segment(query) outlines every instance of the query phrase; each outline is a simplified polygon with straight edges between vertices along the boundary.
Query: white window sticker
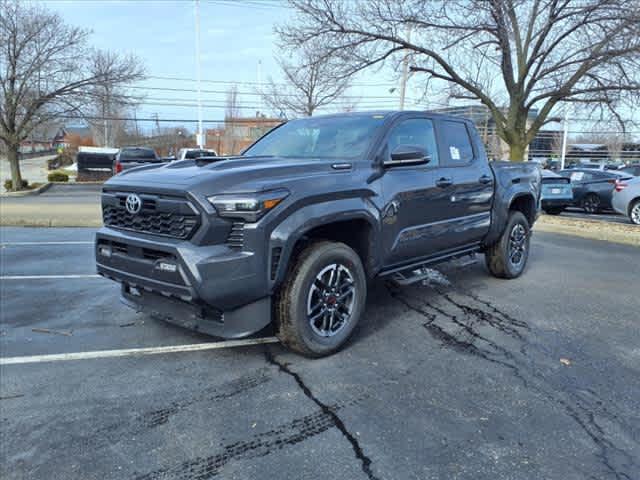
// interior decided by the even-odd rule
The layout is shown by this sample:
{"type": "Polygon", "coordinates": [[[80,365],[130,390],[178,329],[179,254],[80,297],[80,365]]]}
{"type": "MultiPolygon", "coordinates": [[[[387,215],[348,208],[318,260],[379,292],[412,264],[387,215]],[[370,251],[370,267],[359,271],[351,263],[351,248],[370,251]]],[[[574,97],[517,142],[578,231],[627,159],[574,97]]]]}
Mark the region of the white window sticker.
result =
{"type": "Polygon", "coordinates": [[[450,152],[450,156],[452,160],[460,160],[460,152],[458,148],[454,146],[450,146],[449,148],[450,152]]]}
{"type": "Polygon", "coordinates": [[[570,174],[570,179],[572,182],[576,181],[580,181],[582,180],[584,176],[584,172],[574,172],[570,174]]]}

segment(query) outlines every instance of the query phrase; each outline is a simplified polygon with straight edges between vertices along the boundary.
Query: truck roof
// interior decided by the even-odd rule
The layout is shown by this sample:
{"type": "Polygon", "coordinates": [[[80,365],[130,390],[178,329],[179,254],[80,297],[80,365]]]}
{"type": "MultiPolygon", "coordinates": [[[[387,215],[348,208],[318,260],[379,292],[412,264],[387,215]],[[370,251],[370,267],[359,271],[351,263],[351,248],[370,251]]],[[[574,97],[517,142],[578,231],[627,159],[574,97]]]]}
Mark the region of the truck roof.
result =
{"type": "MultiPolygon", "coordinates": [[[[446,119],[454,119],[459,121],[472,122],[465,117],[439,113],[427,110],[370,110],[372,111],[348,112],[326,114],[314,116],[313,118],[324,118],[351,117],[378,116],[389,118],[406,115],[425,114],[435,118],[446,119]]],[[[298,119],[290,119],[293,120],[300,120],[298,119]]]]}

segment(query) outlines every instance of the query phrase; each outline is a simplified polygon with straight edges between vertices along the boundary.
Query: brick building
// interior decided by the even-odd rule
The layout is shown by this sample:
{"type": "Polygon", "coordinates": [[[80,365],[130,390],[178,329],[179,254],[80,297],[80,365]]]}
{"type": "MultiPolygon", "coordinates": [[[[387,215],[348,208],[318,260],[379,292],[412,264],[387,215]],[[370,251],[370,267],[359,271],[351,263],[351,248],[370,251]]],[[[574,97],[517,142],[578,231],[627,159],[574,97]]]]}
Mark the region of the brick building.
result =
{"type": "Polygon", "coordinates": [[[270,118],[258,113],[255,117],[248,117],[226,118],[223,127],[206,130],[206,147],[214,150],[220,155],[234,155],[239,154],[262,136],[273,128],[281,124],[284,120],[277,118],[270,118]]]}

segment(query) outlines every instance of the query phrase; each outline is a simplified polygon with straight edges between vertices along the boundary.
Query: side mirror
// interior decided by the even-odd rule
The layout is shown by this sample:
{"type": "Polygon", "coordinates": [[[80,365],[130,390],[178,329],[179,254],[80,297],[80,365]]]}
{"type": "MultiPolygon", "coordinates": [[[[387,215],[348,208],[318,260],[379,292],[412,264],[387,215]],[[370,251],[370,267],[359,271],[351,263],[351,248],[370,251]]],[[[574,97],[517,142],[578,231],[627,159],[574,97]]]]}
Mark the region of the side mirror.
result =
{"type": "Polygon", "coordinates": [[[414,165],[425,164],[431,161],[431,157],[422,147],[413,145],[399,145],[390,153],[390,160],[386,160],[383,165],[386,167],[398,166],[405,165],[414,165]]]}

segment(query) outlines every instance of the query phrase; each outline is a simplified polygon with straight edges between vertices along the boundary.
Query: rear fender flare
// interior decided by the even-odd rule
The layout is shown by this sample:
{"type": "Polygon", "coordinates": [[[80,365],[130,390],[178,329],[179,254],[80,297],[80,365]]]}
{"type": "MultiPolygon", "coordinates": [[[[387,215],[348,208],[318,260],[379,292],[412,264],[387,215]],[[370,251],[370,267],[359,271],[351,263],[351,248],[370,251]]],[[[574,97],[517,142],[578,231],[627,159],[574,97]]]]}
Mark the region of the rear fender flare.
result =
{"type": "Polygon", "coordinates": [[[494,244],[501,236],[507,224],[509,213],[514,202],[519,198],[526,197],[530,197],[534,202],[536,213],[539,212],[540,206],[540,200],[536,201],[536,197],[533,192],[525,191],[516,191],[518,192],[513,192],[507,200],[500,200],[500,205],[493,209],[492,218],[492,223],[489,231],[482,244],[486,247],[494,244]]]}

